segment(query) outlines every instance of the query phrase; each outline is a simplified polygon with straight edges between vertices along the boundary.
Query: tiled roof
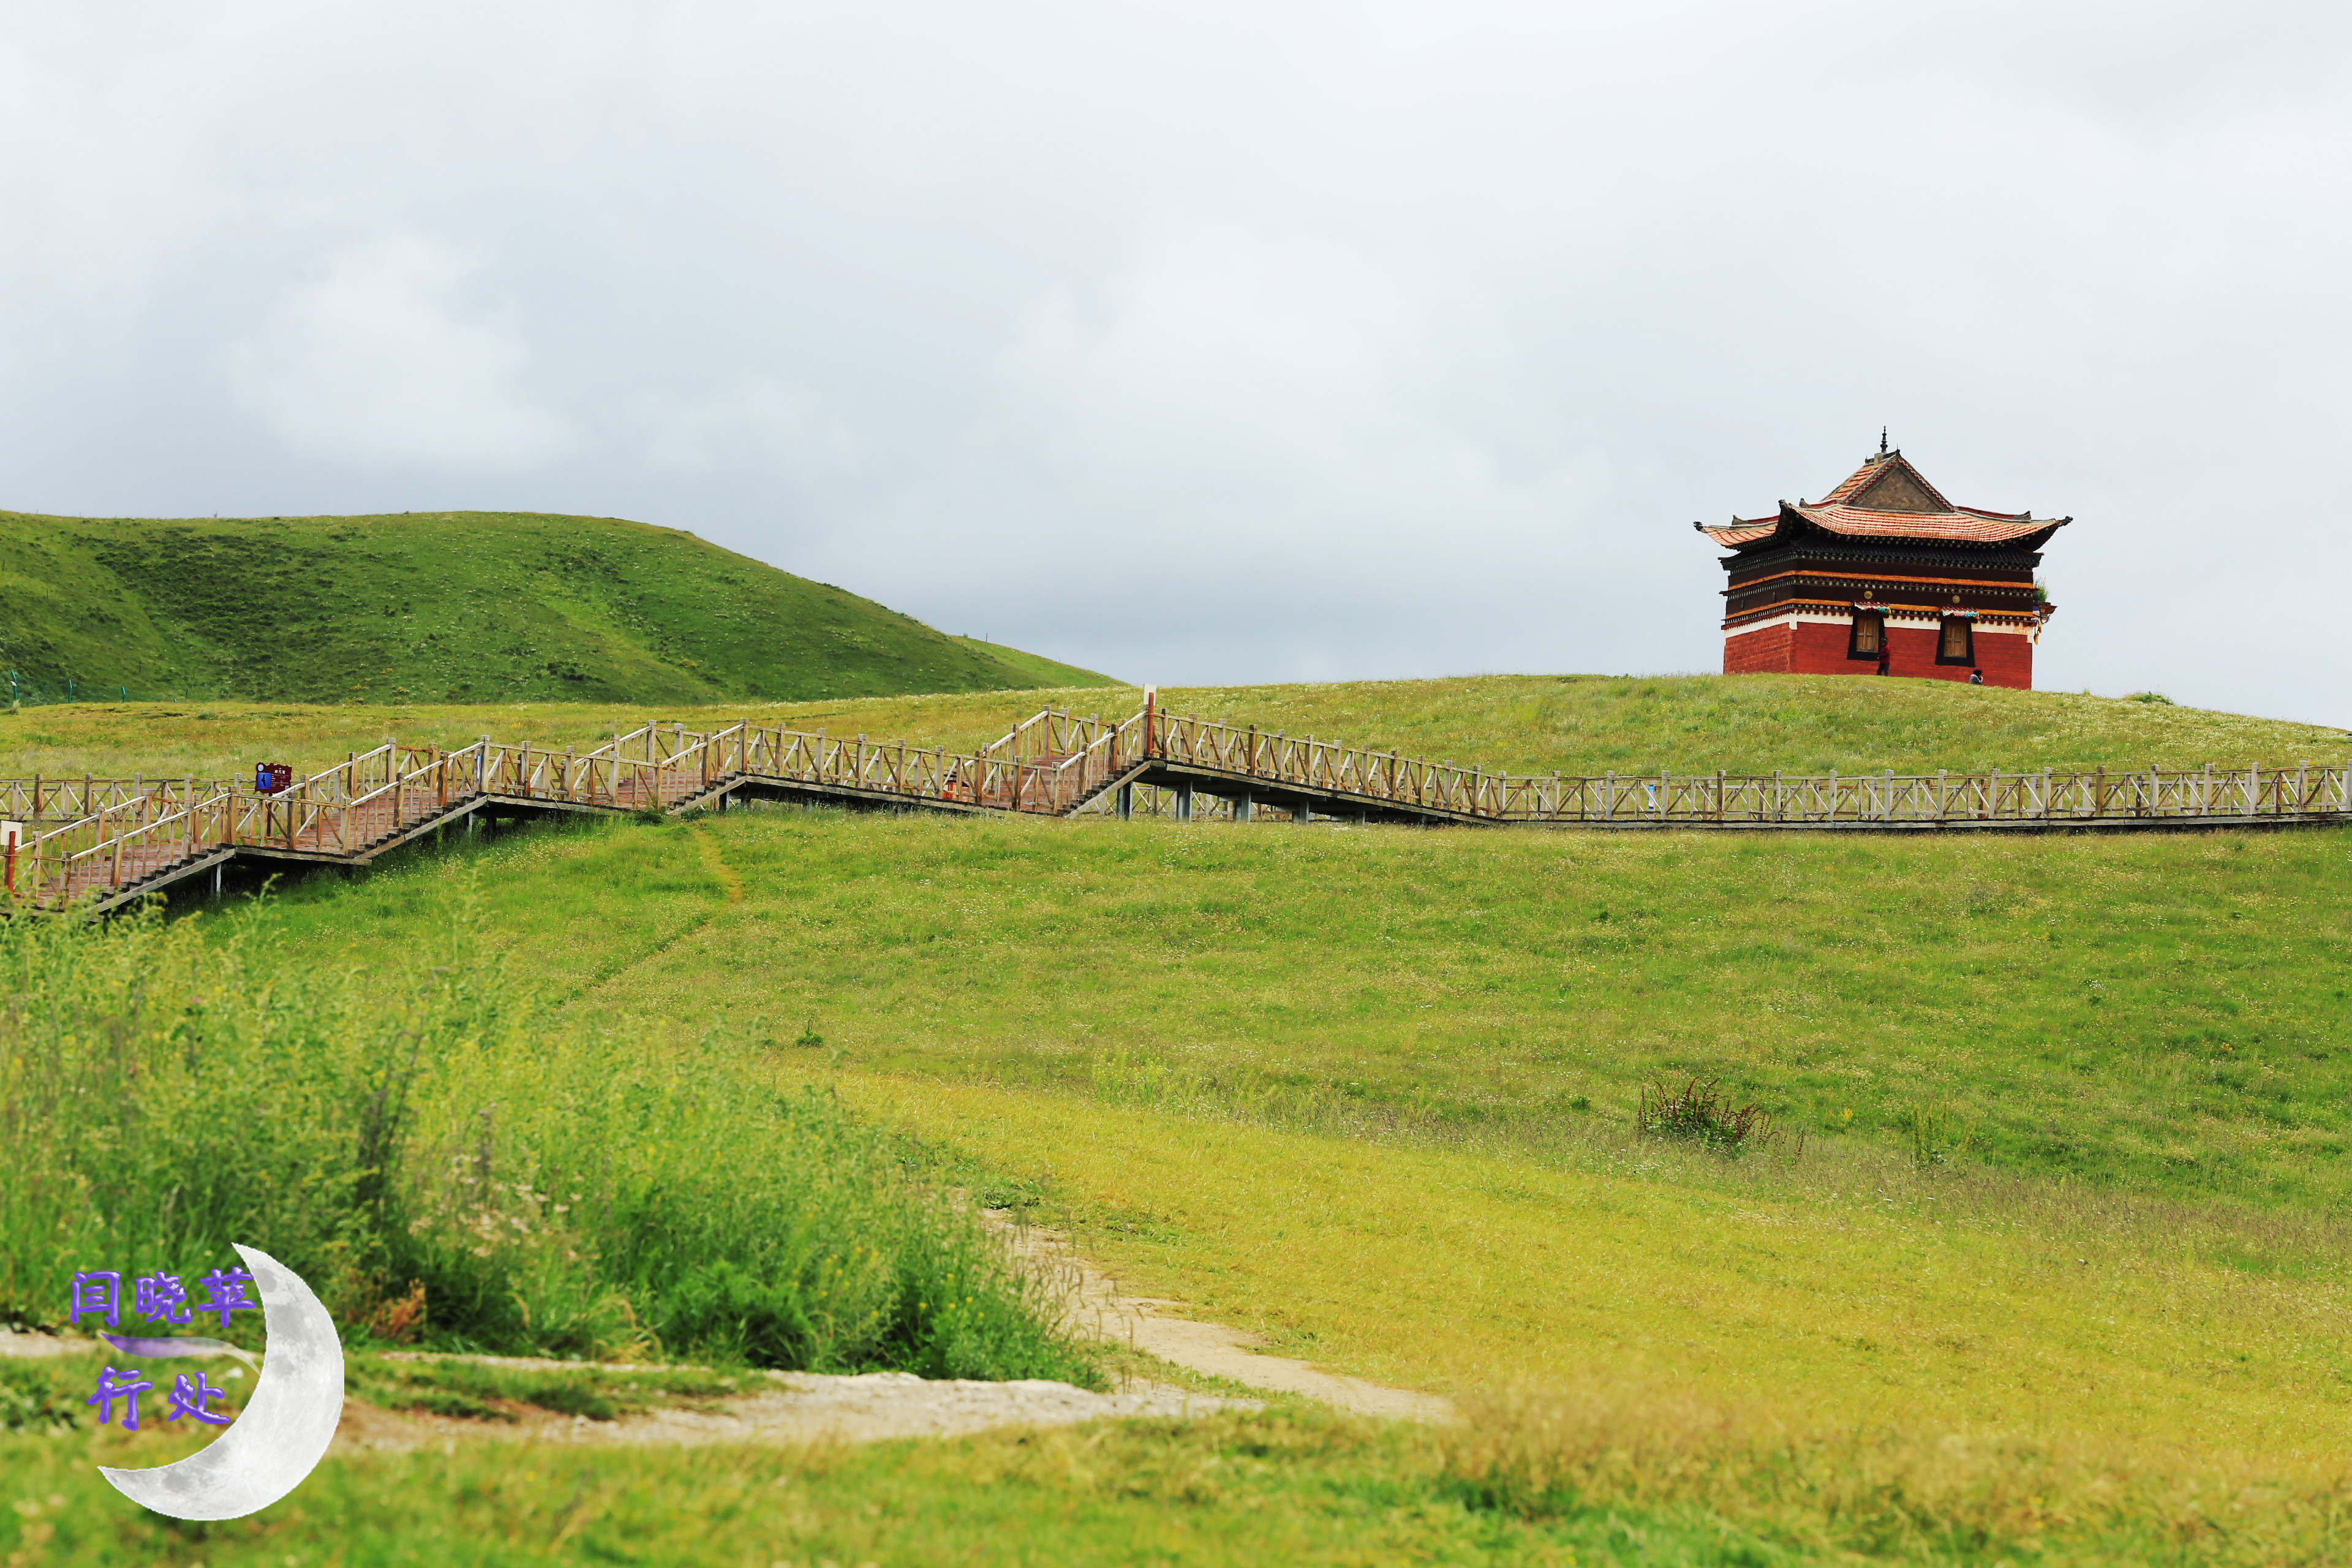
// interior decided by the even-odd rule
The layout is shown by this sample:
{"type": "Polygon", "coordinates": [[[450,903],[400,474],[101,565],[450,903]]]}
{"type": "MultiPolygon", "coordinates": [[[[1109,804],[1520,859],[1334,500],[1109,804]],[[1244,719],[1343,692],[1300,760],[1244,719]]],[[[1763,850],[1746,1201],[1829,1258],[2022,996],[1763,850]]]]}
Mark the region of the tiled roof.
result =
{"type": "Polygon", "coordinates": [[[2035,519],[2028,512],[2011,514],[1951,505],[1897,451],[1874,455],[1818,503],[1792,505],[1784,501],[1776,516],[1737,520],[1726,527],[1696,526],[1719,546],[1737,549],[1798,531],[1808,524],[1827,533],[1846,537],[1931,540],[1988,545],[2009,543],[2053,531],[2069,519],[2035,519]],[[1869,499],[1906,501],[1914,504],[1856,506],[1853,500],[1886,480],[1869,499]]]}
{"type": "Polygon", "coordinates": [[[1822,500],[1821,505],[1828,506],[1847,502],[1873,480],[1884,478],[1908,481],[1932,506],[1930,510],[1952,510],[1949,502],[1898,451],[1876,453],[1822,500]]]}

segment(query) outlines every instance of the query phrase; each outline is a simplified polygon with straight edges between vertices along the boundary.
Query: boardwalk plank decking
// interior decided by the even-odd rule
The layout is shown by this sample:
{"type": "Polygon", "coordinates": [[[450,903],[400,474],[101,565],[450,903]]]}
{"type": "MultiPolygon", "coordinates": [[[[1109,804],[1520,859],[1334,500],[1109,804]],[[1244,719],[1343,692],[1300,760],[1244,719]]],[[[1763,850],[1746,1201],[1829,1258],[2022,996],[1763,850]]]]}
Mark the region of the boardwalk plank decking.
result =
{"type": "Polygon", "coordinates": [[[974,753],[739,723],[708,733],[652,722],[585,752],[480,741],[455,751],[385,744],[271,794],[240,782],[180,780],[0,780],[0,813],[22,828],[5,845],[7,908],[19,911],[110,909],[234,859],[355,865],[471,815],[678,813],[761,798],[868,807],[1066,816],[1087,813],[1255,820],[1262,810],[1297,821],[1730,831],[2120,831],[2352,822],[2352,762],[2274,768],[1806,776],[1701,774],[1512,775],[1167,712],[1150,694],[1138,712],[1115,721],[1046,709],[974,753]]]}

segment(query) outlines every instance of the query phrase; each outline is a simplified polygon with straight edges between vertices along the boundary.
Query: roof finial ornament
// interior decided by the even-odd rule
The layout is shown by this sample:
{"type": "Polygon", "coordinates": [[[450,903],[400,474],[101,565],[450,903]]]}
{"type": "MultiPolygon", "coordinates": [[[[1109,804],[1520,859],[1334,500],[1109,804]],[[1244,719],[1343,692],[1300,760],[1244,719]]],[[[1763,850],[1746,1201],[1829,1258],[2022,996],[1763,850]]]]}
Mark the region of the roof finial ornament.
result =
{"type": "Polygon", "coordinates": [[[1882,426],[1882,437],[1879,454],[1882,458],[1887,454],[1888,448],[1888,435],[1886,426],[1882,426]]]}

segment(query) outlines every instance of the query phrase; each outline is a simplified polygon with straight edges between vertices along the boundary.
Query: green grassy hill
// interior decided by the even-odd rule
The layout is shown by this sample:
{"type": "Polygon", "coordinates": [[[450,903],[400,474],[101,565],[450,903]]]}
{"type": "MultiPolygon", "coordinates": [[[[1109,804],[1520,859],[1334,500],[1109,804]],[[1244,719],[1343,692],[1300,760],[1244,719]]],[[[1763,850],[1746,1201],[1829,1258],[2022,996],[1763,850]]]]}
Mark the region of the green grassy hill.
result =
{"type": "MultiPolygon", "coordinates": [[[[2340,1562],[2332,1442],[2343,1421],[2352,1070],[2342,1027],[2352,934],[2345,830],[2009,839],[1745,838],[869,816],[779,810],[520,835],[295,889],[259,912],[317,971],[385,973],[471,899],[513,973],[542,985],[567,1016],[816,1083],[907,1137],[943,1182],[1066,1230],[1129,1287],[1337,1371],[1459,1397],[1526,1471],[1519,1506],[1569,1529],[1600,1507],[1692,1508],[1728,1537],[1777,1542],[1746,1556],[1577,1542],[1578,1562],[1790,1561],[2340,1562]],[[1639,1131],[1643,1087],[1689,1074],[1775,1116],[1781,1139],[1735,1160],[1639,1131]],[[2221,1475],[2242,1511],[2207,1505],[2221,1475]]],[[[1012,1540],[1057,1541],[1058,1512],[995,1476],[956,1484],[1006,1512],[1012,1540]]],[[[1369,1487],[1378,1458],[1338,1460],[1369,1487]]]]}
{"type": "MultiPolygon", "coordinates": [[[[2339,1207],[2352,1193],[2352,1062],[2346,1034],[2352,911],[2341,878],[2352,830],[1929,839],[1292,828],[750,813],[745,824],[551,837],[488,872],[481,892],[534,973],[591,1007],[693,1028],[763,1026],[788,1037],[811,1016],[828,1043],[870,1068],[1228,1109],[1270,1104],[1316,1125],[1404,1121],[1550,1150],[1595,1128],[1628,1129],[1641,1088],[1663,1076],[1698,1073],[1815,1137],[1892,1138],[1919,1107],[1969,1128],[1972,1158],[2021,1174],[2257,1204],[2339,1207]],[[743,888],[738,899],[709,866],[714,844],[743,888]],[[578,934],[625,908],[605,940],[578,934]]],[[[409,942],[446,869],[436,862],[355,900],[328,879],[289,890],[284,918],[331,944],[391,954],[409,942]]]]}
{"type": "MultiPolygon", "coordinates": [[[[922,1179],[1061,1228],[1125,1288],[1334,1371],[1454,1396],[1472,1420],[1423,1435],[1275,1408],[1217,1425],[966,1440],[778,1463],[753,1450],[578,1452],[560,1475],[517,1444],[329,1458],[295,1510],[257,1527],[268,1552],[315,1555],[340,1541],[434,1539],[464,1561],[509,1561],[581,1496],[614,1499],[572,1541],[684,1561],[719,1517],[803,1559],[1131,1561],[1147,1539],[1171,1561],[1666,1563],[2335,1563],[2352,1556],[2340,1448],[2352,1357],[2349,830],[1909,839],[980,820],[760,810],[661,823],[606,822],[456,838],[197,921],[226,952],[289,943],[287,975],[342,977],[395,1024],[447,973],[455,1007],[480,985],[467,961],[544,997],[560,1037],[631,1081],[723,1075],[845,1106],[922,1179]],[[1695,1075],[1775,1118],[1780,1137],[1736,1155],[1643,1131],[1644,1089],[1695,1075]],[[461,928],[484,934],[455,961],[433,946],[461,928]]],[[[2338,731],[2134,702],[1899,681],[1520,678],[1168,692],[1181,709],[1521,770],[2225,763],[2340,755],[2338,731]]],[[[586,704],[474,709],[190,706],[28,710],[0,735],[50,771],[203,772],[208,755],[327,755],[380,731],[590,739],[634,712],[586,704]]],[[[950,694],[755,709],[808,727],[968,744],[1037,700],[950,694]]],[[[0,1436],[68,1543],[99,1500],[95,1437],[0,1436]]],[[[556,1078],[472,1089],[501,1128],[560,1125],[575,1092],[556,1078]]],[[[667,1190],[698,1157],[665,1117],[606,1143],[667,1190]]],[[[440,1145],[462,1150],[492,1116],[452,1094],[440,1145]]],[[[215,990],[142,977],[135,994],[215,1008],[215,990]]],[[[233,1124],[283,1137],[310,1124],[280,1108],[233,1124]]],[[[0,1550],[50,1521],[0,1511],[0,1550]]],[[[743,1160],[790,1158],[754,1124],[743,1160]]],[[[1070,699],[1111,713],[1131,690],[1070,699]]]]}
{"type": "Polygon", "coordinates": [[[100,698],[224,699],[325,703],[578,701],[675,705],[1108,684],[1108,677],[949,635],[847,591],[794,576],[679,531],[620,520],[534,514],[464,513],[232,520],[90,520],[0,513],[0,661],[25,699],[100,698]]]}

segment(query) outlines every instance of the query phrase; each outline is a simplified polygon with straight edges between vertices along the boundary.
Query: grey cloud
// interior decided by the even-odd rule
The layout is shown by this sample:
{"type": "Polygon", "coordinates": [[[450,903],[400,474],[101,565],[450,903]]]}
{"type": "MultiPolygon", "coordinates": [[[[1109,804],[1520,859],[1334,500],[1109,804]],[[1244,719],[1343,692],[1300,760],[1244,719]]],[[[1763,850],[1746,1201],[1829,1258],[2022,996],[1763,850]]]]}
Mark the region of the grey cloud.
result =
{"type": "Polygon", "coordinates": [[[579,439],[569,421],[534,402],[524,385],[530,353],[507,311],[467,311],[459,291],[477,263],[419,237],[400,236],[345,251],[334,258],[323,278],[292,288],[254,333],[231,345],[227,360],[236,403],[294,453],[356,467],[409,464],[459,470],[537,468],[575,449],[579,439]]]}

